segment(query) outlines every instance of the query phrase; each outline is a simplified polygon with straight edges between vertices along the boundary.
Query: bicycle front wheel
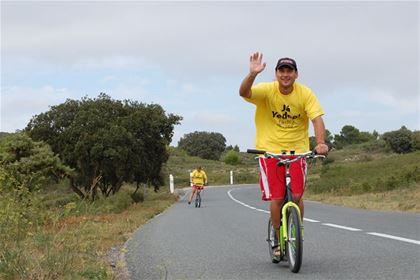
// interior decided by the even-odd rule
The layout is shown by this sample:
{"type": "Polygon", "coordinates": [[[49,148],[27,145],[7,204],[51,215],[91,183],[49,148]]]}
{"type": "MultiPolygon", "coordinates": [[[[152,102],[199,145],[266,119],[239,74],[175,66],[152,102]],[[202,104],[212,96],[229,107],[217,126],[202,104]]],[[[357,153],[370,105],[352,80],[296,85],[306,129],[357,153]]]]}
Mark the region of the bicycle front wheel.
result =
{"type": "Polygon", "coordinates": [[[297,273],[300,269],[302,261],[303,249],[303,240],[300,215],[298,213],[297,209],[293,207],[289,207],[287,214],[287,230],[288,238],[286,247],[289,264],[289,267],[292,272],[297,273]]]}
{"type": "Polygon", "coordinates": [[[196,196],[195,203],[195,207],[198,208],[201,206],[201,197],[200,193],[197,193],[196,196]]]}

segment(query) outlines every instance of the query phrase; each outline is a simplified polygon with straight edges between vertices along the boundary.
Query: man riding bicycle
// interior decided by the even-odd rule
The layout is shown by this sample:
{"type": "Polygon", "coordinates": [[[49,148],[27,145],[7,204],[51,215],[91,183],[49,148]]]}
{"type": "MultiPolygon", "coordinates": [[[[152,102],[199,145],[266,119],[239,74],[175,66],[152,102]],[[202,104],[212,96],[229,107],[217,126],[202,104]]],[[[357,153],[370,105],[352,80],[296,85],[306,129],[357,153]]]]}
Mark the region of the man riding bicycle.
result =
{"type": "MultiPolygon", "coordinates": [[[[256,106],[255,118],[256,136],[256,149],[268,151],[272,153],[278,153],[294,151],[299,154],[309,151],[309,119],[312,123],[317,144],[315,150],[318,154],[327,155],[328,147],[325,143],[325,127],[322,117],[324,113],[314,93],[307,87],[294,81],[298,78],[298,70],[295,60],[288,58],[280,58],[275,68],[276,81],[253,85],[257,75],[265,69],[267,63],[262,63],[262,53],[256,52],[250,56],[249,73],[242,82],[239,89],[240,96],[256,106]]],[[[280,226],[280,211],[284,201],[285,188],[284,175],[284,166],[278,168],[276,158],[262,158],[260,162],[260,185],[263,200],[271,201],[270,209],[272,222],[277,233],[280,226]]],[[[304,207],[302,198],[306,172],[306,163],[304,158],[291,164],[290,169],[292,180],[293,201],[299,206],[303,219],[304,207]]],[[[275,257],[280,256],[278,247],[274,252],[275,257]]]]}
{"type": "Polygon", "coordinates": [[[190,204],[196,192],[202,190],[204,185],[207,185],[207,176],[201,166],[199,166],[192,172],[191,176],[192,184],[192,191],[189,198],[188,203],[189,204],[190,204]]]}

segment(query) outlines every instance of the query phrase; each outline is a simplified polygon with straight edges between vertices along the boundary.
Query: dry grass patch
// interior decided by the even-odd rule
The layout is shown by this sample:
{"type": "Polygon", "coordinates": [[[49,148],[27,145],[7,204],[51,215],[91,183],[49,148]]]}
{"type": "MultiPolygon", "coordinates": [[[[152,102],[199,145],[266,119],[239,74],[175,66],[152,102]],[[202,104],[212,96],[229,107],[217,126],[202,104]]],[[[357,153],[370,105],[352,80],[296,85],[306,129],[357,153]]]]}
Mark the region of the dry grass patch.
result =
{"type": "Polygon", "coordinates": [[[330,193],[315,194],[309,193],[305,193],[305,199],[317,201],[342,206],[357,208],[361,208],[373,210],[390,211],[399,211],[420,213],[420,204],[418,203],[420,200],[420,183],[415,186],[408,188],[398,189],[386,192],[378,193],[368,193],[357,195],[346,196],[334,195],[330,193]]]}
{"type": "MultiPolygon", "coordinates": [[[[60,212],[49,213],[49,220],[42,225],[30,228],[25,239],[17,243],[13,243],[13,240],[3,240],[9,249],[5,256],[5,264],[0,263],[0,279],[118,279],[110,264],[109,253],[112,248],[121,247],[136,229],[153,217],[163,211],[177,200],[175,196],[163,191],[156,193],[150,190],[146,192],[144,202],[131,205],[119,213],[113,213],[95,214],[95,209],[88,209],[84,211],[64,214],[60,212]]],[[[73,212],[79,208],[71,207],[73,212]]],[[[108,203],[106,200],[100,203],[108,203]]]]}

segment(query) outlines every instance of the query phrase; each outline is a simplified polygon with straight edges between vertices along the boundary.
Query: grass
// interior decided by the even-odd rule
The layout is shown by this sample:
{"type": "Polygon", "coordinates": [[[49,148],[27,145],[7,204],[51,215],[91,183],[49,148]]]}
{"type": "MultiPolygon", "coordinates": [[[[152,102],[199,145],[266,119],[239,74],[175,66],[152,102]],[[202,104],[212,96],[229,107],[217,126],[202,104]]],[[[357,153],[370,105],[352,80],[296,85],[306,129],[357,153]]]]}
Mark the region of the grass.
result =
{"type": "Polygon", "coordinates": [[[375,159],[371,158],[368,159],[364,158],[353,159],[348,161],[336,161],[332,164],[325,165],[321,168],[319,179],[311,181],[308,186],[313,193],[327,193],[345,195],[354,195],[372,192],[379,192],[388,191],[399,188],[404,188],[416,185],[420,180],[420,164],[417,159],[420,158],[420,152],[400,155],[398,154],[384,155],[375,159]]]}
{"type": "MultiPolygon", "coordinates": [[[[6,215],[11,214],[13,209],[9,208],[9,212],[3,211],[0,216],[0,226],[5,229],[22,233],[19,240],[5,231],[0,231],[0,279],[116,279],[114,272],[109,265],[108,254],[111,248],[123,244],[137,228],[176,201],[176,197],[165,191],[155,193],[151,190],[145,190],[145,199],[143,203],[132,204],[130,194],[132,189],[129,185],[123,190],[113,197],[90,203],[67,197],[66,201],[71,201],[63,206],[44,208],[48,203],[55,206],[57,193],[45,195],[39,194],[38,201],[32,200],[33,204],[27,212],[21,210],[20,215],[28,216],[27,222],[23,224],[22,219],[17,218],[14,223],[6,219],[6,215]],[[29,215],[31,211],[33,215],[29,215]]],[[[16,208],[13,213],[19,213],[16,208]]]]}
{"type": "Polygon", "coordinates": [[[420,212],[420,208],[416,202],[420,194],[420,164],[418,160],[420,157],[420,151],[406,154],[379,153],[375,152],[366,152],[359,146],[353,146],[352,149],[343,150],[332,152],[330,157],[334,163],[327,164],[317,169],[315,175],[310,176],[308,182],[305,194],[306,199],[310,199],[330,203],[352,207],[380,210],[420,212]]]}
{"type": "Polygon", "coordinates": [[[420,186],[418,183],[416,186],[408,188],[376,193],[368,193],[348,196],[340,195],[336,195],[314,194],[310,192],[305,192],[305,199],[317,201],[325,203],[354,208],[358,208],[374,210],[389,211],[398,211],[420,213],[420,205],[418,202],[420,199],[420,186]]]}

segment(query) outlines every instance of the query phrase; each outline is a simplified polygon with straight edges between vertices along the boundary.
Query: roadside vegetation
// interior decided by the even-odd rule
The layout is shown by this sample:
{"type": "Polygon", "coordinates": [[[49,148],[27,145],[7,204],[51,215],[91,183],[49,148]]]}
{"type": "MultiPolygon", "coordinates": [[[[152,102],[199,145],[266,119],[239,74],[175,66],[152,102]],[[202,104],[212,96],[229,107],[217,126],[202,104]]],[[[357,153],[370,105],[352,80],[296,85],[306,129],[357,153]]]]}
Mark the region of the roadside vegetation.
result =
{"type": "MultiPolygon", "coordinates": [[[[181,121],[182,117],[166,113],[160,106],[128,101],[116,101],[103,93],[94,99],[70,100],[32,118],[25,130],[17,133],[0,133],[0,279],[121,279],[119,272],[124,272],[124,263],[114,256],[124,252],[123,244],[136,229],[177,201],[177,195],[169,193],[169,174],[173,175],[177,192],[182,194],[182,189],[189,186],[189,173],[198,166],[202,166],[208,175],[210,185],[228,185],[233,171],[233,184],[257,184],[259,179],[258,166],[254,156],[240,151],[238,146],[226,146],[226,140],[221,133],[198,131],[184,135],[176,147],[170,147],[174,127],[181,121]]],[[[307,199],[366,209],[419,212],[420,186],[420,133],[404,128],[382,134],[363,132],[347,124],[339,134],[333,135],[327,130],[327,143],[332,150],[327,160],[309,164],[309,176],[305,195],[307,199]]]]}

